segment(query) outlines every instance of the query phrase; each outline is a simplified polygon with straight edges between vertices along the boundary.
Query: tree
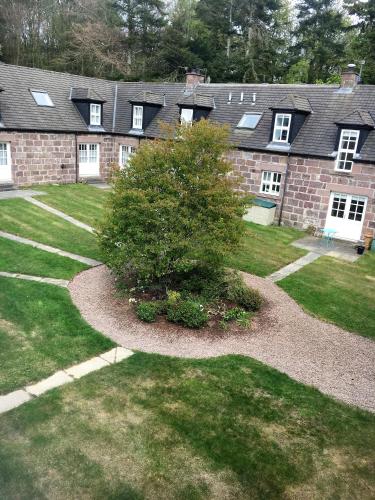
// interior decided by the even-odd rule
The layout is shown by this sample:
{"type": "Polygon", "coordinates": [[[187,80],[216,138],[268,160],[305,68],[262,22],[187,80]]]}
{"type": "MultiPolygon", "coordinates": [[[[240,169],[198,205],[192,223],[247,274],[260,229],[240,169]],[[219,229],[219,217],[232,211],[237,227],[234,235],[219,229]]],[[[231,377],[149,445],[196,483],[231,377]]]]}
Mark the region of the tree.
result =
{"type": "Polygon", "coordinates": [[[364,83],[375,84],[375,0],[369,0],[365,1],[359,0],[346,0],[345,5],[347,12],[357,20],[353,26],[354,35],[350,45],[350,53],[353,57],[352,60],[361,64],[363,59],[365,62],[362,75],[364,83]]]}
{"type": "Polygon", "coordinates": [[[307,83],[313,83],[318,80],[327,81],[332,75],[336,73],[345,61],[345,33],[346,25],[344,16],[342,12],[335,7],[335,0],[300,0],[297,6],[298,13],[297,15],[298,25],[294,34],[297,41],[294,48],[296,64],[301,58],[308,62],[309,66],[307,78],[307,83]]]}
{"type": "Polygon", "coordinates": [[[233,167],[222,157],[229,147],[227,127],[216,125],[204,119],[190,127],[179,127],[177,132],[179,139],[175,139],[174,131],[169,129],[167,139],[145,142],[131,159],[129,166],[115,174],[108,214],[99,235],[105,261],[128,286],[159,286],[165,289],[178,280],[179,274],[202,268],[211,269],[213,273],[222,268],[225,256],[234,250],[243,234],[244,226],[242,218],[244,204],[239,192],[234,189],[238,183],[227,175],[233,167]]]}

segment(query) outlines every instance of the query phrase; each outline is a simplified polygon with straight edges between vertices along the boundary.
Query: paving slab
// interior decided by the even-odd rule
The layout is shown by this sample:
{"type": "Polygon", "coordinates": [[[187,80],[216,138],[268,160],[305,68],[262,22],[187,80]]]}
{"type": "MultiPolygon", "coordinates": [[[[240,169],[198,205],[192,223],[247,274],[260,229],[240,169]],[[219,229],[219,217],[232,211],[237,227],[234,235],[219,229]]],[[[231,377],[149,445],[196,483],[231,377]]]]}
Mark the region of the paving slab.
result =
{"type": "Polygon", "coordinates": [[[32,204],[57,216],[74,225],[91,233],[94,233],[94,228],[68,215],[63,212],[52,207],[42,202],[31,197],[25,197],[24,199],[32,204]]]}
{"type": "Polygon", "coordinates": [[[286,266],[267,277],[270,281],[276,282],[296,272],[317,259],[322,255],[314,252],[309,252],[308,254],[300,258],[294,262],[286,266]]]}
{"type": "Polygon", "coordinates": [[[5,277],[24,280],[29,281],[34,281],[49,284],[66,288],[68,287],[69,282],[68,280],[53,278],[44,277],[28,275],[17,273],[12,273],[0,271],[0,277],[5,277]]]}
{"type": "Polygon", "coordinates": [[[34,396],[39,396],[44,393],[54,388],[64,385],[73,381],[73,378],[64,371],[60,370],[48,378],[44,379],[37,383],[32,385],[26,386],[25,389],[28,393],[34,396]]]}
{"type": "Polygon", "coordinates": [[[0,414],[8,411],[19,406],[33,398],[29,393],[22,389],[21,390],[17,390],[6,395],[0,397],[0,414]]]}
{"type": "Polygon", "coordinates": [[[92,372],[100,369],[106,366],[110,366],[110,363],[98,356],[77,365],[75,365],[65,370],[67,374],[76,379],[78,379],[92,372]]]}
{"type": "Polygon", "coordinates": [[[0,200],[16,198],[26,198],[34,196],[45,195],[46,193],[41,191],[29,190],[10,190],[6,191],[0,191],[0,200]]]}
{"type": "Polygon", "coordinates": [[[100,357],[111,364],[119,362],[129,357],[134,354],[134,352],[130,350],[123,347],[117,347],[107,352],[100,355],[100,357]]]}
{"type": "Polygon", "coordinates": [[[0,231],[0,237],[23,244],[31,246],[40,250],[55,254],[75,260],[85,264],[91,267],[94,267],[102,264],[101,262],[94,259],[79,255],[69,252],[44,244],[37,242],[33,240],[2,231],[0,231]]]}
{"type": "Polygon", "coordinates": [[[295,241],[291,243],[292,246],[323,255],[325,255],[349,262],[354,262],[359,259],[360,256],[356,253],[355,244],[346,241],[338,240],[333,240],[329,245],[324,239],[313,236],[307,236],[303,238],[295,241]]]}
{"type": "Polygon", "coordinates": [[[109,184],[102,182],[104,183],[89,183],[89,185],[95,187],[99,189],[105,189],[103,190],[111,189],[111,186],[109,184]]]}

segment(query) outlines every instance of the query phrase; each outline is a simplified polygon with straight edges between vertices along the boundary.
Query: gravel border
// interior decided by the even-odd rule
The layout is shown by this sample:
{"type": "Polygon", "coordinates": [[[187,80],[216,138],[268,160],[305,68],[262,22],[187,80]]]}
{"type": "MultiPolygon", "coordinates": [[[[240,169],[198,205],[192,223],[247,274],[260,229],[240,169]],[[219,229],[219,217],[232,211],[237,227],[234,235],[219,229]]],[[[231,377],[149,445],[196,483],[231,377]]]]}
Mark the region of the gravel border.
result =
{"type": "Polygon", "coordinates": [[[299,305],[280,288],[269,280],[243,273],[246,283],[259,290],[266,300],[266,305],[254,321],[250,330],[240,334],[224,334],[212,337],[203,333],[169,325],[167,330],[160,324],[146,324],[134,319],[126,299],[121,299],[116,292],[113,278],[106,266],[99,266],[78,274],[69,285],[72,300],[88,323],[119,344],[129,349],[180,357],[205,358],[229,354],[239,354],[253,357],[287,374],[297,381],[316,387],[322,392],[350,404],[375,412],[375,342],[348,332],[305,313],[299,305]]]}

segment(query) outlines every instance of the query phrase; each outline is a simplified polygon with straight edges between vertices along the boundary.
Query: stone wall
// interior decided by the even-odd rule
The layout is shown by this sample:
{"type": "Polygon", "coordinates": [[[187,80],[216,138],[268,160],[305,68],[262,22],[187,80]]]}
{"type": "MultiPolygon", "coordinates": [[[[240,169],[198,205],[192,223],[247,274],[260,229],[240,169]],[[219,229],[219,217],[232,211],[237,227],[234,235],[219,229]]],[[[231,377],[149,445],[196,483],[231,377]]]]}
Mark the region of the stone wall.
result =
{"type": "Polygon", "coordinates": [[[21,186],[33,184],[54,183],[67,183],[75,181],[75,141],[74,134],[57,133],[15,132],[10,133],[0,132],[0,142],[10,142],[12,171],[14,185],[21,186]]]}
{"type": "MultiPolygon", "coordinates": [[[[76,157],[75,134],[61,133],[15,132],[0,132],[0,142],[10,143],[13,184],[17,186],[25,186],[33,184],[56,183],[72,183],[76,181],[76,157]]],[[[120,144],[125,144],[137,147],[139,143],[138,138],[95,134],[78,134],[77,139],[77,144],[84,143],[94,143],[99,144],[100,178],[107,180],[109,176],[112,166],[119,163],[119,154],[120,144]]]]}
{"type": "Polygon", "coordinates": [[[366,196],[368,200],[365,218],[363,226],[363,232],[375,229],[375,165],[355,163],[352,172],[344,173],[335,171],[335,161],[291,156],[289,160],[287,184],[285,189],[285,175],[287,168],[288,156],[272,154],[234,150],[227,156],[234,165],[235,169],[242,176],[241,189],[258,197],[273,201],[277,204],[276,221],[279,217],[282,195],[285,190],[284,204],[282,214],[282,224],[303,228],[310,226],[324,227],[327,214],[330,196],[330,192],[340,192],[355,195],[366,196]],[[282,173],[280,196],[260,193],[261,177],[264,170],[282,173]]]}

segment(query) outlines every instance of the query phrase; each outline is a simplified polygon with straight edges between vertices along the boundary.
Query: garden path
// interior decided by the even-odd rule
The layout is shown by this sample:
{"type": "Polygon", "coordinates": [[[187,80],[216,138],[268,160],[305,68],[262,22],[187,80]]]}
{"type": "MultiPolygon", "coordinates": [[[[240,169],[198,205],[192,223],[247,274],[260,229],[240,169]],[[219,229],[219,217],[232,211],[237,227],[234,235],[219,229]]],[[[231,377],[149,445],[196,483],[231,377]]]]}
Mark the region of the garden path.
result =
{"type": "Polygon", "coordinates": [[[70,282],[69,289],[73,301],[89,324],[119,344],[130,349],[181,357],[204,358],[230,354],[240,354],[255,358],[287,374],[293,379],[317,388],[322,392],[350,404],[375,412],[375,343],[308,314],[285,292],[270,280],[243,273],[246,283],[260,291],[267,301],[263,310],[254,320],[250,330],[235,335],[224,332],[214,335],[203,330],[196,331],[170,325],[167,330],[163,324],[147,324],[137,321],[129,309],[127,300],[116,295],[114,279],[106,266],[99,266],[80,273],[70,282]]]}

